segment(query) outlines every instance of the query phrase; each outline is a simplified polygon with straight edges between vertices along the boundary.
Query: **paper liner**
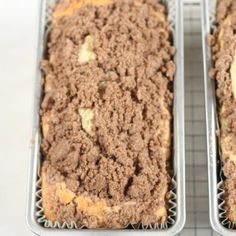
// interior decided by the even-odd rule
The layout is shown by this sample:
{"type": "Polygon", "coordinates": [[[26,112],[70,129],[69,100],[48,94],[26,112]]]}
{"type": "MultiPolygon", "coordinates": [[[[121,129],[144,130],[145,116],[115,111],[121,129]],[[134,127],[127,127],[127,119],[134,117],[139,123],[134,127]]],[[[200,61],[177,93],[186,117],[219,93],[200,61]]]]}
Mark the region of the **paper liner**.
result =
{"type": "MultiPolygon", "coordinates": [[[[177,200],[176,189],[177,185],[174,176],[171,180],[170,198],[168,202],[168,213],[166,222],[146,225],[141,223],[133,224],[129,224],[124,227],[124,229],[130,228],[135,229],[143,229],[158,230],[162,230],[167,229],[174,225],[176,221],[176,216],[177,200]]],[[[47,219],[44,212],[42,205],[42,182],[38,168],[38,179],[36,185],[37,190],[36,191],[36,219],[39,224],[46,228],[72,229],[80,229],[87,227],[82,225],[77,225],[76,222],[67,222],[61,223],[57,221],[52,221],[47,219]]],[[[52,13],[51,6],[61,0],[45,0],[46,5],[44,18],[44,40],[43,44],[46,53],[46,48],[48,36],[51,26],[51,15],[52,13]]],[[[167,20],[168,18],[168,27],[170,32],[172,33],[173,37],[176,37],[175,28],[175,16],[176,12],[175,5],[176,7],[175,0],[160,0],[160,4],[161,3],[166,6],[168,13],[167,20]]],[[[39,159],[39,169],[40,167],[40,161],[39,159]]]]}
{"type": "Polygon", "coordinates": [[[220,176],[221,180],[217,185],[218,192],[217,196],[219,203],[218,207],[219,213],[219,219],[221,224],[228,229],[236,229],[236,223],[230,221],[227,215],[227,211],[225,209],[225,201],[224,199],[225,191],[223,187],[223,171],[221,170],[220,176]]]}
{"type": "MultiPolygon", "coordinates": [[[[217,185],[217,190],[218,190],[217,194],[218,204],[219,220],[222,225],[223,226],[228,229],[236,229],[236,223],[233,222],[228,218],[226,209],[225,208],[225,191],[223,186],[224,182],[224,178],[222,158],[221,149],[219,144],[220,142],[220,124],[218,116],[216,101],[215,90],[215,81],[213,84],[213,94],[215,97],[214,102],[214,106],[216,113],[216,131],[218,132],[217,143],[218,157],[217,157],[221,162],[220,166],[216,169],[218,169],[217,173],[219,178],[219,181],[217,185]]],[[[216,29],[215,19],[216,11],[217,4],[218,0],[210,0],[209,3],[209,13],[210,27],[211,33],[215,31],[216,29]]]]}

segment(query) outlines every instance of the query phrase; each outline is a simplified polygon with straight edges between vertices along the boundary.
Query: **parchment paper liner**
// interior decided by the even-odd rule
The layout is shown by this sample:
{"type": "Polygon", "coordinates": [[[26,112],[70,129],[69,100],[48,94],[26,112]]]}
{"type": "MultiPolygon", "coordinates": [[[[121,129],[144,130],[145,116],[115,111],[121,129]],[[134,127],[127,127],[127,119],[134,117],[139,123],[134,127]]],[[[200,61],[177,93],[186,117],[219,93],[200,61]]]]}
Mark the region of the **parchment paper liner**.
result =
{"type": "MultiPolygon", "coordinates": [[[[176,218],[177,199],[176,190],[176,185],[175,176],[171,180],[170,198],[168,202],[168,213],[166,222],[148,225],[145,225],[141,223],[135,224],[128,224],[123,228],[126,229],[131,226],[132,229],[143,229],[160,230],[167,229],[175,224],[176,218]]],[[[42,205],[42,181],[38,170],[38,179],[36,185],[37,189],[36,194],[36,216],[37,222],[41,225],[46,228],[74,229],[82,229],[87,227],[81,225],[77,225],[76,222],[67,222],[61,223],[57,221],[53,222],[47,219],[45,215],[44,216],[44,211],[42,205]]],[[[174,29],[175,27],[175,11],[176,13],[175,4],[175,0],[160,0],[161,3],[165,5],[168,11],[168,23],[169,30],[174,38],[176,33],[174,29]]],[[[44,54],[46,54],[46,47],[48,35],[50,31],[51,19],[51,5],[52,5],[60,1],[58,0],[46,0],[45,18],[44,25],[45,25],[44,30],[44,54]]],[[[175,170],[175,165],[173,165],[173,166],[175,170]]],[[[174,162],[173,157],[172,160],[174,162]]],[[[40,168],[40,163],[39,166],[40,168]]]]}

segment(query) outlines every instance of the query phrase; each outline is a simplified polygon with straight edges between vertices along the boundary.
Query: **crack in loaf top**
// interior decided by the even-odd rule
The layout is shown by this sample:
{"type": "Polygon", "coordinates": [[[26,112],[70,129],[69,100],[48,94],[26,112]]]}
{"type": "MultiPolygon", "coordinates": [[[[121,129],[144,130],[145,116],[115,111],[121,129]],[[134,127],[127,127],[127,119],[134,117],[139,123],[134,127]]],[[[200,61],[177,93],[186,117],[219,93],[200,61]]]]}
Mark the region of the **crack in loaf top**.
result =
{"type": "Polygon", "coordinates": [[[168,205],[169,163],[171,143],[171,134],[172,82],[175,72],[175,65],[172,60],[175,50],[172,46],[166,16],[166,8],[155,0],[137,1],[122,1],[99,0],[77,1],[62,1],[54,7],[52,25],[48,43],[48,58],[42,61],[44,92],[41,108],[41,121],[43,138],[41,148],[44,159],[42,169],[43,182],[42,187],[44,212],[47,218],[53,221],[66,222],[74,221],[79,225],[84,225],[91,228],[103,227],[116,228],[123,227],[128,224],[141,222],[145,224],[166,222],[168,205]]]}

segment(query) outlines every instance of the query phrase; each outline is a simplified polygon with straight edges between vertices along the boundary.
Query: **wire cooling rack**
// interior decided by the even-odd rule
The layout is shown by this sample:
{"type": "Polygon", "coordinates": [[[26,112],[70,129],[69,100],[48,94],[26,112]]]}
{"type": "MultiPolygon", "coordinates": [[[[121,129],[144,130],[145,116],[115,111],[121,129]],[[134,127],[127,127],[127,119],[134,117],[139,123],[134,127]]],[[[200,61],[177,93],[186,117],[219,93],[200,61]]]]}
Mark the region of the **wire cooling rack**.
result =
{"type": "Polygon", "coordinates": [[[205,111],[204,102],[204,92],[203,69],[201,31],[201,8],[200,1],[194,0],[196,1],[184,0],[184,41],[185,49],[185,113],[186,145],[186,175],[187,211],[186,224],[183,230],[179,235],[182,236],[215,236],[219,235],[211,229],[209,220],[208,203],[207,161],[206,146],[205,111]]]}

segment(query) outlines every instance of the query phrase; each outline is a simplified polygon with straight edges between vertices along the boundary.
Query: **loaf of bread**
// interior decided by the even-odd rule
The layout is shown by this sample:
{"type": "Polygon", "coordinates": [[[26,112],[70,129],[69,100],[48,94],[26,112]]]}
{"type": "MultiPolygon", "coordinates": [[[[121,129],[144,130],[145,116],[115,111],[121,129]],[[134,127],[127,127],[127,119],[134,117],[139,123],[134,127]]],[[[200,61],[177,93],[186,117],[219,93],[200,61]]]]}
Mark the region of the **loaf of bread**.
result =
{"type": "Polygon", "coordinates": [[[131,224],[141,223],[146,224],[162,223],[167,221],[171,163],[170,158],[172,143],[171,132],[173,96],[172,92],[175,67],[173,56],[175,52],[169,31],[165,7],[155,0],[62,0],[53,7],[52,23],[47,45],[47,57],[42,62],[44,92],[40,110],[41,118],[42,138],[41,151],[43,158],[41,171],[42,183],[42,202],[45,216],[48,220],[60,222],[76,222],[78,226],[85,226],[89,228],[121,228],[131,224]]]}

